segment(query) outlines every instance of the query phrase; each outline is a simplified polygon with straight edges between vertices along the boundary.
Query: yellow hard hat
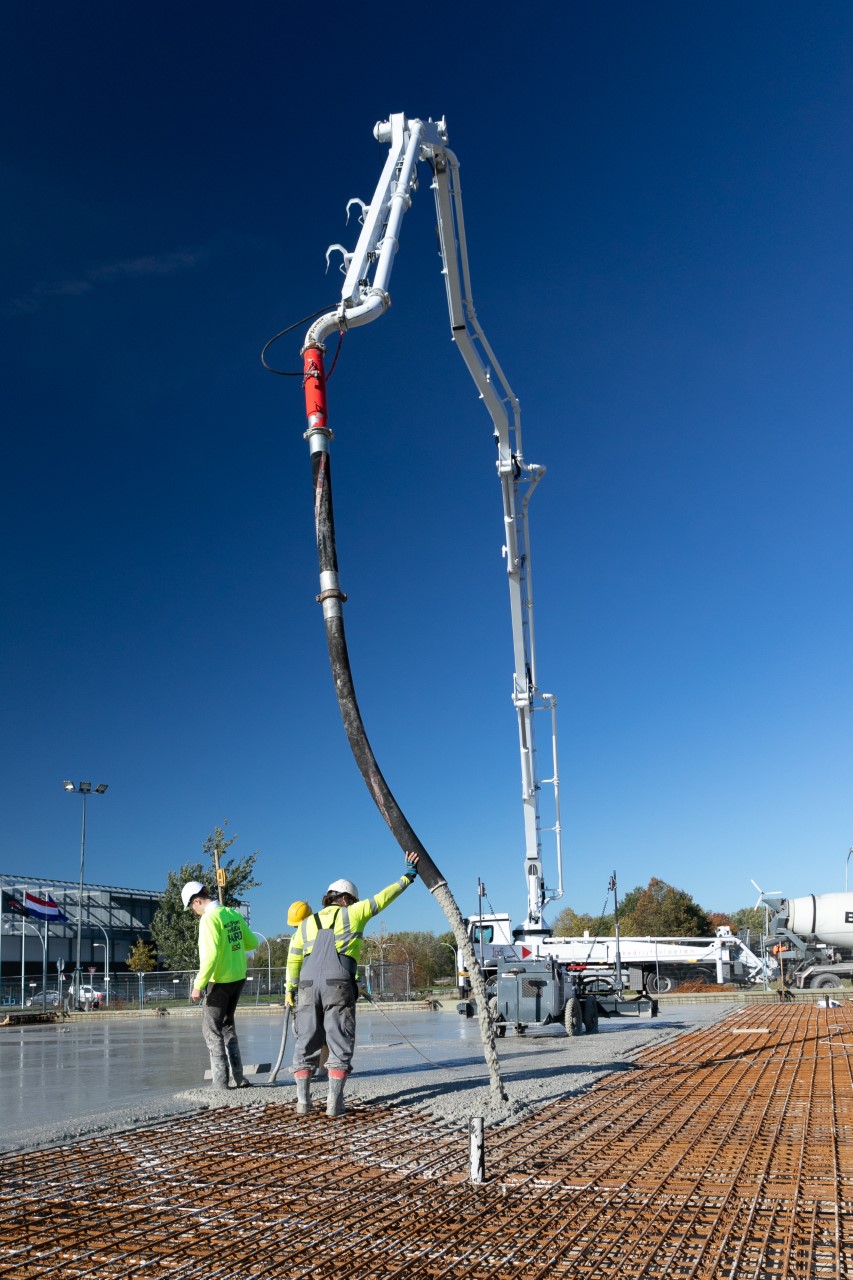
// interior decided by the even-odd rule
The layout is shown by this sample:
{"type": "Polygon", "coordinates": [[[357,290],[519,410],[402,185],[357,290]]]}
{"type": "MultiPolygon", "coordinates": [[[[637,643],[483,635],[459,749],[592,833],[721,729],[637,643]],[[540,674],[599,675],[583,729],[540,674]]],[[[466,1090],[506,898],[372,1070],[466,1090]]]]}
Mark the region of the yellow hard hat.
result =
{"type": "Polygon", "coordinates": [[[287,922],[289,926],[296,926],[313,913],[309,904],[304,901],[295,901],[290,905],[287,915],[287,922]]]}

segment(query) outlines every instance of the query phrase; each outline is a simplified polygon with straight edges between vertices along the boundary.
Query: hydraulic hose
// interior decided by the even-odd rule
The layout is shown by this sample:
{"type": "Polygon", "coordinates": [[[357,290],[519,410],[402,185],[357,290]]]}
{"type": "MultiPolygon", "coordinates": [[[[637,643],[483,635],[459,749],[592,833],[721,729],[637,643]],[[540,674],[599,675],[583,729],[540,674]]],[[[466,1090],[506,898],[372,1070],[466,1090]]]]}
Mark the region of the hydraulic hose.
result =
{"type": "MultiPolygon", "coordinates": [[[[370,745],[357,701],[349,658],[342,613],[325,616],[326,639],[332,673],[344,728],[355,760],[376,805],[403,850],[419,853],[418,873],[431,892],[446,883],[435,863],[412,828],[394,797],[383,775],[370,745]]],[[[315,493],[317,497],[317,539],[321,576],[334,565],[335,543],[333,521],[331,478],[329,454],[316,454],[313,461],[315,493]]]]}
{"type": "Polygon", "coordinates": [[[491,1099],[497,1108],[508,1100],[500,1076],[499,1064],[483,976],[466,931],[460,911],[444,877],[411,826],[394,797],[380,769],[368,739],[356,697],[346,641],[342,607],[346,597],[340,588],[335,534],[329,447],[330,442],[322,343],[304,347],[304,383],[308,428],[306,432],[311,457],[314,497],[315,527],[321,589],[317,598],[323,609],[327,645],[339,708],[351,750],[373,800],[401,849],[419,853],[418,873],[445,913],[470,976],[476,1001],[485,1058],[489,1069],[491,1099]]]}

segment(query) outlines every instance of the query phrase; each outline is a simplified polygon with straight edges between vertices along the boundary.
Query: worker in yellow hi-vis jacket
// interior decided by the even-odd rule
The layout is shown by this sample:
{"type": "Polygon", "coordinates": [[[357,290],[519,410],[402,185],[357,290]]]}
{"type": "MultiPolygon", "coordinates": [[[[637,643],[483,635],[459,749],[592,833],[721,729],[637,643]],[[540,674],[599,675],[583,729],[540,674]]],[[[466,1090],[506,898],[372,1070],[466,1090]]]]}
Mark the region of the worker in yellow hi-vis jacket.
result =
{"type": "Polygon", "coordinates": [[[310,1079],[319,1062],[323,1045],[328,1045],[329,1092],[326,1115],[339,1116],[343,1110],[343,1087],[351,1068],[355,1041],[356,974],[364,937],[365,924],[392,903],[417,877],[418,853],[406,854],[406,869],[401,878],[369,898],[359,900],[357,887],[347,879],[335,880],[324,894],[321,911],[303,919],[292,938],[288,954],[286,1003],[297,1010],[293,1072],[297,1088],[297,1114],[305,1115],[311,1110],[310,1079]]]}
{"type": "Polygon", "coordinates": [[[181,894],[185,910],[191,910],[199,919],[199,971],[195,978],[191,996],[194,1001],[201,999],[204,988],[208,987],[202,1020],[202,1032],[209,1051],[214,1088],[227,1088],[230,1075],[234,1087],[247,1088],[250,1083],[245,1077],[234,1022],[237,1004],[245,982],[247,969],[246,951],[256,948],[259,942],[240,913],[213,900],[200,881],[190,881],[183,886],[181,894]]]}
{"type": "MultiPolygon", "coordinates": [[[[314,914],[311,905],[303,900],[296,900],[289,906],[287,917],[288,926],[294,927],[298,925],[304,920],[314,914]]],[[[326,1064],[328,1057],[328,1046],[324,1043],[321,1049],[317,1066],[312,1074],[323,1080],[327,1079],[326,1064]]],[[[286,997],[286,1003],[294,1019],[294,1033],[295,1031],[295,1008],[293,1008],[293,1000],[286,997]]]]}

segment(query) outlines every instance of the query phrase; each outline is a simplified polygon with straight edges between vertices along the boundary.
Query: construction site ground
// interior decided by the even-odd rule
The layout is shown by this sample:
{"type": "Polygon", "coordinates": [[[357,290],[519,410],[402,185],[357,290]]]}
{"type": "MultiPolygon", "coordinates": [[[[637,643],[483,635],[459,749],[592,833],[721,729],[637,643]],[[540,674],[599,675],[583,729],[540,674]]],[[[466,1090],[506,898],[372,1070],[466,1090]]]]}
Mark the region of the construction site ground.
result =
{"type": "MultiPolygon", "coordinates": [[[[308,1117],[295,1116],[291,1077],[228,1093],[202,1086],[206,1057],[197,1016],[108,1019],[0,1029],[4,1153],[0,1158],[0,1277],[207,1280],[450,1277],[456,1280],[541,1280],[551,1277],[798,1278],[853,1276],[853,1003],[832,1008],[769,1001],[757,1004],[667,1004],[658,1017],[602,1020],[600,1034],[569,1038],[555,1027],[498,1041],[507,1105],[493,1106],[476,1023],[446,1010],[359,1011],[359,1049],[343,1117],[326,1119],[323,1083],[315,1082],[316,1107],[308,1117]],[[471,1181],[468,1122],[481,1115],[486,1121],[484,1182],[471,1181]]],[[[245,1011],[237,1016],[245,1062],[276,1060],[282,1014],[245,1011]]]]}

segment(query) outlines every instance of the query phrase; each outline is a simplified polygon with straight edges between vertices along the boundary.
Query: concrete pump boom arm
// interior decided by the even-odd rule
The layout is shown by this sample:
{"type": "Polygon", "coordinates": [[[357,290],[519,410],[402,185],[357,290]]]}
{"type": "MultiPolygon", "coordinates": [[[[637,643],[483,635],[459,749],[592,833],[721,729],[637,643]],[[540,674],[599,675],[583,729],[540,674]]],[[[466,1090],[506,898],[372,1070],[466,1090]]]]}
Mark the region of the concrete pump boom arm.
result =
{"type": "Polygon", "coordinates": [[[370,205],[362,205],[362,229],[352,254],[344,253],[345,278],[339,307],[316,320],[307,333],[302,351],[323,346],[332,333],[366,324],[380,317],[390,306],[389,284],[402,221],[418,183],[418,162],[431,167],[443,274],[445,278],[451,333],[492,420],[497,448],[497,471],[502,493],[504,526],[504,554],[509,589],[515,669],[512,698],[517,712],[525,834],[525,873],[528,903],[525,930],[550,932],[542,919],[543,907],[563,896],[562,851],[555,697],[539,692],[536,674],[532,584],[527,505],[546,469],[540,465],[524,463],[519,404],[479,325],[473,303],[457,159],[447,145],[446,121],[410,120],[400,113],[374,126],[375,138],[389,145],[388,155],[370,205]],[[557,872],[557,889],[547,890],[542,868],[539,789],[546,784],[553,788],[553,827],[557,872]],[[550,710],[553,776],[545,780],[538,777],[533,715],[536,710],[550,710]]]}

